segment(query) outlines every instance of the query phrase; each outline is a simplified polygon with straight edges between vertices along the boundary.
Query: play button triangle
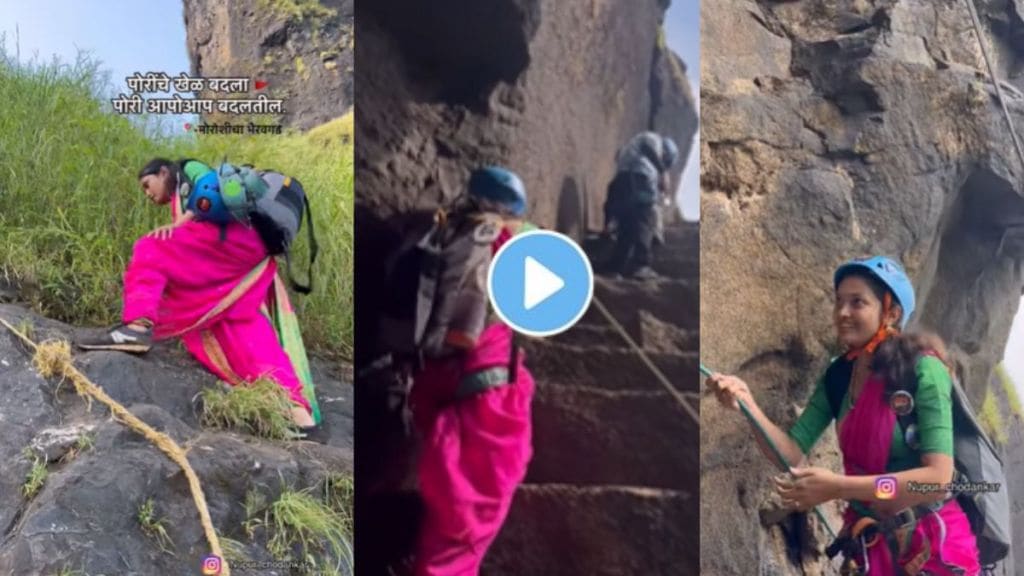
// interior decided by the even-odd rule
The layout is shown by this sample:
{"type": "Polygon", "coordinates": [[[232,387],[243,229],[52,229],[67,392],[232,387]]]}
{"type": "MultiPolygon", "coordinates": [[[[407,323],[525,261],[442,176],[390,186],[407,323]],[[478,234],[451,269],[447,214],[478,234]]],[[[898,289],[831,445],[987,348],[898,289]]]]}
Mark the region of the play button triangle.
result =
{"type": "Polygon", "coordinates": [[[565,281],[535,259],[529,256],[525,257],[524,287],[524,309],[529,310],[546,300],[565,287],[565,281]]]}

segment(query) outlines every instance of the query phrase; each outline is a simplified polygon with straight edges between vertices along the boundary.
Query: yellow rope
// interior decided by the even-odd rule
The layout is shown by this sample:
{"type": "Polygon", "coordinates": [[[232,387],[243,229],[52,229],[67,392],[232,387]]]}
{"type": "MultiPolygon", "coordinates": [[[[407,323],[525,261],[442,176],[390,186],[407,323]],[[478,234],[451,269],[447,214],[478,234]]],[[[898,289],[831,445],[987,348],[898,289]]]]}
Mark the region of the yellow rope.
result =
{"type": "Polygon", "coordinates": [[[142,435],[168,456],[173,461],[180,466],[188,479],[190,490],[212,553],[222,559],[222,575],[230,576],[230,570],[221,548],[209,514],[208,507],[198,477],[190,465],[184,452],[168,435],[155,430],[105,393],[100,387],[93,383],[72,364],[69,344],[65,341],[53,341],[37,344],[19,331],[5,320],[0,317],[0,322],[35,351],[33,362],[36,369],[42,376],[47,378],[58,375],[71,381],[77,393],[90,401],[94,398],[109,408],[114,418],[142,435]]]}

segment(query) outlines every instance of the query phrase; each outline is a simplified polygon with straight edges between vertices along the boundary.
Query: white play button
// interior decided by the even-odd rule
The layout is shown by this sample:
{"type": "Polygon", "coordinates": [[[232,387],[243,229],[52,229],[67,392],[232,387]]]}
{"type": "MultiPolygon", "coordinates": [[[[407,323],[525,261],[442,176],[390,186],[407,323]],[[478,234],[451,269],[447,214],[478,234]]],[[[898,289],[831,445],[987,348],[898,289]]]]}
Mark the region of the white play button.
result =
{"type": "Polygon", "coordinates": [[[528,256],[525,260],[524,285],[524,310],[530,310],[565,287],[565,281],[535,259],[528,256]]]}

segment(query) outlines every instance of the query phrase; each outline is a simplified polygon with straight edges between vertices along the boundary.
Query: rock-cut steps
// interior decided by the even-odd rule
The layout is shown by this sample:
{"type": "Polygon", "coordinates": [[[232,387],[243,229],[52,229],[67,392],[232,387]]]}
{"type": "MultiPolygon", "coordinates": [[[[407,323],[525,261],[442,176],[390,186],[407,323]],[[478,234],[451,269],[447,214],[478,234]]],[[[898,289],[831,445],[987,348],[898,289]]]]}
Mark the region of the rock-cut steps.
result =
{"type": "MultiPolygon", "coordinates": [[[[695,418],[699,388],[699,227],[694,224],[683,224],[666,229],[666,245],[656,253],[654,267],[663,278],[650,282],[597,278],[594,298],[600,300],[670,382],[676,393],[670,393],[594,304],[574,329],[552,338],[525,341],[528,364],[538,383],[533,405],[534,453],[524,485],[519,489],[507,522],[486,558],[483,575],[679,575],[699,573],[699,424],[695,418]],[[679,404],[680,398],[693,409],[688,411],[679,404]]],[[[601,259],[602,245],[587,242],[588,253],[595,262],[601,259]]]]}

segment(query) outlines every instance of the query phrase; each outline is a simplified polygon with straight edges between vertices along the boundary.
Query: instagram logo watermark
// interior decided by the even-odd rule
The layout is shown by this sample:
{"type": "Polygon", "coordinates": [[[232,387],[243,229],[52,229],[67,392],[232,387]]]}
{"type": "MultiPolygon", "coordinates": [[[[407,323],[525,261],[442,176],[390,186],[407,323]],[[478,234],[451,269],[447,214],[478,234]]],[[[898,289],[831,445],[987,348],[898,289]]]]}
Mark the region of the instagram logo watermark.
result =
{"type": "Polygon", "coordinates": [[[880,500],[890,500],[896,497],[898,482],[894,476],[884,476],[876,479],[875,484],[875,497],[880,500]]]}
{"type": "Polygon", "coordinates": [[[222,561],[220,557],[216,555],[206,555],[202,561],[202,574],[205,576],[218,576],[221,574],[222,566],[222,561]]]}

